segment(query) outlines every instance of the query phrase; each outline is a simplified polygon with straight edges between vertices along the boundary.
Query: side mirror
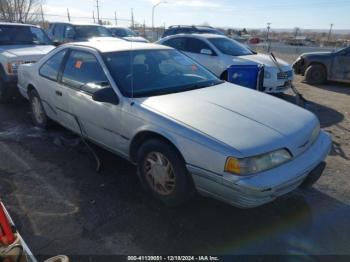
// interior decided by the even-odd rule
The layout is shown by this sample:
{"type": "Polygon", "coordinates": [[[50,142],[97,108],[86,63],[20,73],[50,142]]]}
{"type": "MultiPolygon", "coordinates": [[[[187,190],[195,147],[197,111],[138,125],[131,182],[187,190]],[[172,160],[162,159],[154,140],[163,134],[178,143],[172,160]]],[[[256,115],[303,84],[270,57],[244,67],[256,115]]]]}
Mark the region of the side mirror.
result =
{"type": "Polygon", "coordinates": [[[200,52],[202,54],[211,56],[212,54],[213,56],[213,52],[209,49],[201,49],[200,52]]]}
{"type": "Polygon", "coordinates": [[[92,98],[94,101],[99,102],[112,104],[117,105],[119,104],[119,99],[113,88],[109,87],[98,90],[94,94],[93,92],[92,98]]]}

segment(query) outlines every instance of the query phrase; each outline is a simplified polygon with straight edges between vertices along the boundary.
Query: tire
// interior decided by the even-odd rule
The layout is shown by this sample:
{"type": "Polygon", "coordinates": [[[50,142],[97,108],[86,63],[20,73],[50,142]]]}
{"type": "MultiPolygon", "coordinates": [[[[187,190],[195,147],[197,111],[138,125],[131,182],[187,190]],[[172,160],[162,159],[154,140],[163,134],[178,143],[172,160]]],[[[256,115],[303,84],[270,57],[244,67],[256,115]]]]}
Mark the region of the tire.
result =
{"type": "Polygon", "coordinates": [[[192,197],[195,191],[194,189],[193,182],[186,168],[184,160],[176,150],[169,144],[160,140],[153,139],[145,142],[139,150],[137,161],[139,178],[144,189],[159,201],[168,206],[178,206],[184,203],[192,197]]]}
{"type": "Polygon", "coordinates": [[[228,71],[224,71],[221,75],[220,78],[221,80],[228,81],[228,71]]]}
{"type": "Polygon", "coordinates": [[[0,79],[0,103],[3,104],[7,103],[9,102],[11,97],[10,96],[9,91],[7,87],[4,82],[0,79]]]}
{"type": "Polygon", "coordinates": [[[29,100],[31,108],[32,114],[32,120],[35,126],[37,126],[44,129],[47,129],[49,125],[49,120],[43,107],[42,102],[38,93],[35,89],[34,89],[29,92],[29,100]]]}
{"type": "Polygon", "coordinates": [[[305,73],[305,79],[307,83],[317,85],[325,83],[327,79],[327,74],[325,69],[323,65],[317,64],[313,64],[308,67],[305,73]]]}

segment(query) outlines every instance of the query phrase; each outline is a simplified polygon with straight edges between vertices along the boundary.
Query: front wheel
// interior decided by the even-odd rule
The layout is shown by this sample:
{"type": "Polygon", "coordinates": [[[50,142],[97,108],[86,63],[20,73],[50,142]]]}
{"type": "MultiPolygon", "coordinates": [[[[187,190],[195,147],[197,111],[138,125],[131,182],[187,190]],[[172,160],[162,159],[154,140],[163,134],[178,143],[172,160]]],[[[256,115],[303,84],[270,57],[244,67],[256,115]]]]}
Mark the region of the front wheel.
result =
{"type": "Polygon", "coordinates": [[[169,144],[159,140],[149,140],[142,145],[139,151],[138,158],[138,173],[143,187],[157,199],[168,206],[177,206],[183,204],[193,195],[194,191],[193,183],[185,165],[184,161],[178,152],[169,144]]]}
{"type": "Polygon", "coordinates": [[[42,102],[39,95],[37,91],[33,89],[34,90],[31,90],[29,94],[29,98],[32,114],[32,119],[35,125],[41,128],[46,129],[48,126],[49,119],[48,118],[43,107],[42,102]]]}
{"type": "Polygon", "coordinates": [[[5,103],[9,102],[10,98],[10,96],[8,88],[2,80],[0,78],[0,103],[5,103]]]}
{"type": "Polygon", "coordinates": [[[327,78],[326,73],[324,66],[317,64],[313,64],[308,67],[305,73],[305,79],[307,83],[317,85],[325,83],[327,78]]]}

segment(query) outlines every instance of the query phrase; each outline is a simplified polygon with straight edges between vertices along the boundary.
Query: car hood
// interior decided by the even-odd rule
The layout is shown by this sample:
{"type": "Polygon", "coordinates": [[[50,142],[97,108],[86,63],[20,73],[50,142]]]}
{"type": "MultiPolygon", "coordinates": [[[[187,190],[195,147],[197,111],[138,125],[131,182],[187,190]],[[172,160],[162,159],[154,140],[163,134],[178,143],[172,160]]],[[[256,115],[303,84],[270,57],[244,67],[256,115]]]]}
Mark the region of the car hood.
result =
{"type": "Polygon", "coordinates": [[[32,59],[36,60],[45,55],[56,47],[49,45],[12,45],[10,46],[0,46],[0,53],[5,56],[9,58],[24,58],[29,57],[27,58],[32,59]]]}
{"type": "Polygon", "coordinates": [[[122,38],[128,41],[135,42],[137,42],[148,43],[149,41],[142,37],[138,36],[132,36],[128,37],[124,37],[122,38]]]}
{"type": "Polygon", "coordinates": [[[305,57],[325,57],[329,56],[333,54],[333,52],[311,52],[307,53],[304,53],[300,56],[305,57]]]}
{"type": "MultiPolygon", "coordinates": [[[[262,64],[268,67],[276,67],[275,63],[269,55],[261,54],[255,54],[251,55],[243,56],[238,57],[243,60],[254,62],[260,64],[262,64]]],[[[276,58],[278,62],[281,67],[285,67],[289,66],[289,64],[283,60],[276,57],[276,58]]]]}
{"type": "Polygon", "coordinates": [[[205,135],[214,140],[217,140],[241,152],[242,157],[257,155],[278,149],[287,148],[292,152],[294,156],[301,154],[310,138],[312,131],[318,124],[317,118],[311,113],[303,109],[292,104],[266,94],[228,83],[224,83],[216,86],[185,92],[154,97],[136,99],[141,106],[162,115],[205,135]]]}

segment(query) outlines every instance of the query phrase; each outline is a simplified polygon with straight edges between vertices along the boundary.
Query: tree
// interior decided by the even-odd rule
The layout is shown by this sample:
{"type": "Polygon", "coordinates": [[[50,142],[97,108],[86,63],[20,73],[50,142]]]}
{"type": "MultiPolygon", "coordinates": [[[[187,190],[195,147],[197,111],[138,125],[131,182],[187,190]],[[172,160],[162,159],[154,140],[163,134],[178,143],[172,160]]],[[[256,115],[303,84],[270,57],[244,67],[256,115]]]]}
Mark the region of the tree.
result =
{"type": "Polygon", "coordinates": [[[8,22],[22,22],[24,23],[37,21],[40,16],[41,18],[41,7],[45,0],[0,0],[0,20],[8,22]]]}

